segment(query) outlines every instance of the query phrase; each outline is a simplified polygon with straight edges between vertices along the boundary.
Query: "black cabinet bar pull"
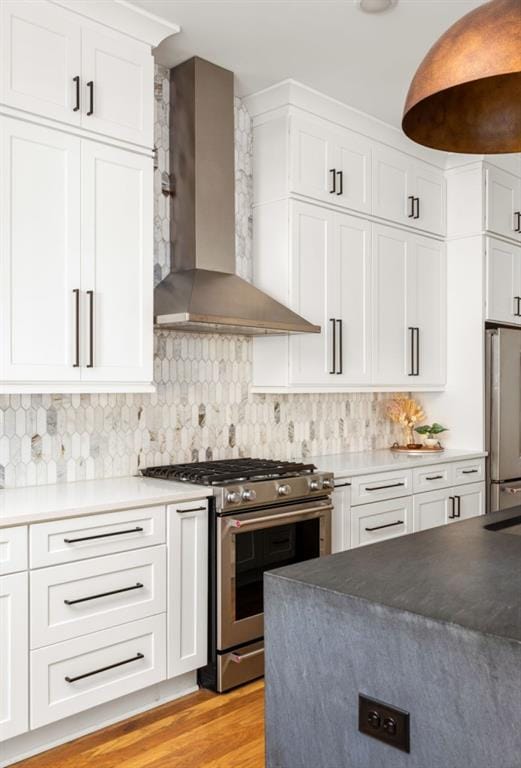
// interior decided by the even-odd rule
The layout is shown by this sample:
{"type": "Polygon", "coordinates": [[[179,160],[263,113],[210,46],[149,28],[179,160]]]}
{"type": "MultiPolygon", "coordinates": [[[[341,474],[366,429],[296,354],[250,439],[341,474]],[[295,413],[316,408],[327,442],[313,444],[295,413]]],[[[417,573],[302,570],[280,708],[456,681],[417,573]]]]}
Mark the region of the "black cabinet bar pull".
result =
{"type": "Polygon", "coordinates": [[[332,187],[329,191],[330,194],[336,194],[336,170],[337,169],[333,168],[329,171],[331,175],[332,173],[332,187]]]}
{"type": "Polygon", "coordinates": [[[339,180],[339,191],[336,192],[337,196],[342,195],[343,193],[343,171],[337,171],[336,174],[338,176],[339,180]]]}
{"type": "Polygon", "coordinates": [[[434,480],[443,479],[443,475],[437,475],[435,476],[426,476],[426,480],[432,481],[434,480]]]}
{"type": "Polygon", "coordinates": [[[415,199],[415,212],[414,219],[419,219],[420,217],[420,199],[421,198],[417,197],[415,199]]]}
{"type": "Polygon", "coordinates": [[[417,327],[409,327],[410,335],[410,357],[411,367],[408,376],[419,376],[420,370],[419,360],[420,356],[420,329],[417,327]]]}
{"type": "Polygon", "coordinates": [[[455,511],[455,498],[452,496],[450,496],[449,499],[451,503],[451,512],[448,516],[449,519],[455,519],[456,516],[455,511]]]}
{"type": "Polygon", "coordinates": [[[333,374],[337,373],[336,372],[336,323],[335,318],[329,318],[332,325],[332,370],[328,373],[333,374]]]}
{"type": "Polygon", "coordinates": [[[471,469],[467,470],[462,470],[462,474],[471,474],[478,473],[478,469],[471,469]]]}
{"type": "Polygon", "coordinates": [[[414,357],[414,327],[409,327],[408,329],[410,333],[410,367],[409,376],[415,376],[414,357]]]}
{"type": "Polygon", "coordinates": [[[338,374],[343,374],[343,323],[342,319],[337,319],[336,322],[338,324],[339,336],[338,348],[339,352],[339,370],[335,372],[338,374]]]}
{"type": "Polygon", "coordinates": [[[72,79],[75,84],[75,105],[73,109],[74,112],[79,111],[80,107],[80,76],[76,76],[72,79]]]}
{"type": "Polygon", "coordinates": [[[387,485],[371,487],[366,487],[365,491],[370,492],[388,489],[397,487],[401,487],[405,486],[405,482],[400,482],[396,483],[387,485]]]}
{"type": "Polygon", "coordinates": [[[400,525],[403,525],[403,521],[399,520],[392,523],[380,525],[381,526],[370,527],[366,527],[365,530],[369,532],[375,531],[383,529],[400,525]]]}
{"type": "Polygon", "coordinates": [[[457,502],[457,511],[455,511],[454,515],[457,519],[461,517],[461,497],[458,495],[456,495],[455,498],[457,502]]]}
{"type": "Polygon", "coordinates": [[[350,487],[351,485],[351,483],[347,482],[346,483],[336,484],[334,486],[335,489],[340,488],[346,487],[350,487]]]}
{"type": "Polygon", "coordinates": [[[79,359],[80,351],[80,289],[73,289],[73,293],[75,298],[75,360],[72,366],[76,368],[80,366],[80,361],[79,359]]]}
{"type": "Polygon", "coordinates": [[[408,197],[408,201],[410,204],[410,209],[408,214],[408,218],[414,218],[415,214],[415,197],[411,195],[409,196],[408,197]]]}
{"type": "Polygon", "coordinates": [[[138,583],[132,586],[119,589],[86,597],[70,600],[65,599],[64,604],[68,605],[72,605],[96,599],[114,595],[134,590],[143,588],[144,585],[142,583],[138,583]]]}
{"type": "Polygon", "coordinates": [[[520,233],[521,231],[521,211],[516,211],[514,214],[515,219],[517,223],[515,224],[514,231],[520,233]]]}
{"type": "Polygon", "coordinates": [[[416,376],[420,376],[420,328],[417,327],[415,330],[416,334],[416,376]]]}
{"type": "Polygon", "coordinates": [[[115,663],[74,677],[67,676],[64,678],[66,682],[71,683],[118,667],[140,660],[144,658],[144,654],[138,652],[135,657],[118,662],[115,663]]]}
{"type": "Polygon", "coordinates": [[[94,367],[94,291],[89,290],[86,292],[89,299],[89,361],[86,367],[90,368],[94,367]]]}
{"type": "Polygon", "coordinates": [[[181,514],[186,513],[201,511],[205,511],[206,510],[206,506],[198,506],[200,507],[196,507],[187,509],[177,509],[176,511],[181,514]]]}
{"type": "Polygon", "coordinates": [[[514,312],[514,316],[519,317],[521,317],[521,297],[515,295],[514,300],[516,302],[516,306],[514,312]]]}
{"type": "Polygon", "coordinates": [[[111,532],[76,538],[72,539],[64,538],[64,542],[68,544],[76,543],[85,541],[105,538],[120,535],[130,534],[132,533],[143,532],[143,528],[138,526],[132,529],[111,532]]]}
{"type": "Polygon", "coordinates": [[[86,116],[91,116],[93,114],[94,110],[94,85],[93,81],[88,81],[87,86],[89,90],[89,109],[86,114],[88,115],[86,116]]]}

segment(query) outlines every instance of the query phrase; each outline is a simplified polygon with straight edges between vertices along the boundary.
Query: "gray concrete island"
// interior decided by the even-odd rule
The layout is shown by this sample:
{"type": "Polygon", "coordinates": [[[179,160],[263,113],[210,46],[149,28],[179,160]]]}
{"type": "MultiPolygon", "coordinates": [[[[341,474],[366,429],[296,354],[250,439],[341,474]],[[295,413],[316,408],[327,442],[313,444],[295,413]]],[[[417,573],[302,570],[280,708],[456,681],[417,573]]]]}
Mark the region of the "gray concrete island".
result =
{"type": "Polygon", "coordinates": [[[520,508],[433,529],[271,572],[265,575],[266,699],[267,768],[521,768],[521,536],[484,527],[521,515],[520,508]],[[358,697],[360,693],[410,712],[410,754],[403,752],[358,732],[358,697]]]}

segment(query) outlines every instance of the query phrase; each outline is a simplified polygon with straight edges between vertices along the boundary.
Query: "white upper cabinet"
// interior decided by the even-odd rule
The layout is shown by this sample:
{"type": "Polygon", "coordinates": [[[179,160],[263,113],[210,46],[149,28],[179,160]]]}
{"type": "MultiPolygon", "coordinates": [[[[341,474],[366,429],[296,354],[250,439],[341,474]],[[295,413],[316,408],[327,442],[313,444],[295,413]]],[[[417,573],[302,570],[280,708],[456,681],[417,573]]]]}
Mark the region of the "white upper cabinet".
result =
{"type": "Polygon", "coordinates": [[[81,29],[77,15],[51,3],[40,0],[31,0],[24,2],[17,0],[4,0],[0,5],[2,33],[1,65],[1,100],[10,106],[79,126],[81,119],[81,112],[78,105],[81,71],[81,29]]]}
{"type": "Polygon", "coordinates": [[[1,379],[14,381],[37,380],[44,382],[59,381],[77,382],[80,377],[78,344],[80,287],[80,139],[62,132],[44,128],[22,121],[0,117],[1,147],[2,157],[0,221],[1,244],[0,255],[0,335],[1,379]]]}
{"type": "Polygon", "coordinates": [[[94,22],[45,0],[22,2],[7,0],[2,4],[2,72],[1,101],[8,106],[115,138],[151,148],[153,143],[153,59],[149,46],[94,22]]]}
{"type": "Polygon", "coordinates": [[[487,277],[486,320],[521,325],[521,246],[492,238],[486,237],[486,271],[487,277]]]}
{"type": "Polygon", "coordinates": [[[92,26],[82,30],[82,52],[83,98],[82,123],[84,128],[148,147],[153,146],[153,93],[154,61],[148,46],[133,39],[92,26]]]}
{"type": "Polygon", "coordinates": [[[446,226],[446,202],[445,181],[443,172],[437,168],[384,145],[375,145],[373,152],[373,214],[382,218],[437,234],[444,234],[446,226]]]}
{"type": "Polygon", "coordinates": [[[28,386],[32,392],[53,385],[53,391],[88,391],[103,382],[126,387],[127,392],[152,386],[152,267],[153,219],[152,158],[23,121],[0,116],[0,128],[2,159],[0,221],[1,240],[0,265],[2,279],[0,283],[0,391],[16,392],[28,386]]]}
{"type": "Polygon", "coordinates": [[[373,289],[372,293],[374,325],[374,364],[373,381],[383,386],[432,387],[442,386],[445,382],[446,336],[446,270],[445,249],[442,243],[420,236],[389,227],[373,226],[373,289]]]}
{"type": "Polygon", "coordinates": [[[492,233],[521,241],[521,178],[494,166],[485,166],[485,185],[486,189],[485,200],[485,228],[492,233]]]}
{"type": "Polygon", "coordinates": [[[153,169],[150,159],[127,151],[85,140],[82,144],[82,285],[84,292],[83,312],[82,379],[86,381],[152,381],[153,310],[152,305],[152,234],[153,214],[152,179],[153,169]]]}
{"type": "Polygon", "coordinates": [[[289,191],[352,209],[369,212],[371,207],[371,142],[358,134],[318,119],[314,120],[296,115],[290,118],[290,134],[291,156],[289,191]]]}

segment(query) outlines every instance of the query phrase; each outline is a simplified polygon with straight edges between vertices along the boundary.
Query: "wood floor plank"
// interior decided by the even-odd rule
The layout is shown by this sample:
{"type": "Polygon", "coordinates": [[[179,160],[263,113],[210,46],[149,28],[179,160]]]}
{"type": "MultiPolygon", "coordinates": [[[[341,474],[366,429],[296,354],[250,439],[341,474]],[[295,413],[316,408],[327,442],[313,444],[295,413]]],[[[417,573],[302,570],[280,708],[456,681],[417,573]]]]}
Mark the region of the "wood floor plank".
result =
{"type": "Polygon", "coordinates": [[[262,681],[257,681],[222,696],[202,690],[92,734],[16,764],[16,768],[264,768],[264,687],[262,681]]]}

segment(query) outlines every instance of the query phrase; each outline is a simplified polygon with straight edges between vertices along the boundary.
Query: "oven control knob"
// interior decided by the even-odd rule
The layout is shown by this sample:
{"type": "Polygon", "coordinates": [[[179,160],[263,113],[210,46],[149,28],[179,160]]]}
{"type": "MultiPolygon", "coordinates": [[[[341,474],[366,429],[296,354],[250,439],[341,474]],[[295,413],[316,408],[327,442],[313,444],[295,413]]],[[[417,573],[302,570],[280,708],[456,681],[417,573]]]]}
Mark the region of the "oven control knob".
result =
{"type": "Polygon", "coordinates": [[[247,489],[242,492],[242,500],[247,502],[250,501],[255,501],[256,497],[256,493],[255,490],[251,489],[247,489]]]}
{"type": "Polygon", "coordinates": [[[288,484],[283,484],[278,487],[278,495],[281,496],[288,496],[291,492],[291,486],[288,484]]]}
{"type": "Polygon", "coordinates": [[[322,485],[319,480],[311,480],[309,484],[309,487],[311,491],[316,491],[321,490],[323,486],[322,485]]]}
{"type": "Polygon", "coordinates": [[[332,488],[333,486],[332,482],[330,479],[326,478],[323,481],[323,487],[326,488],[332,488]]]}
{"type": "Polygon", "coordinates": [[[239,503],[241,500],[241,496],[238,492],[232,491],[231,491],[226,494],[226,502],[229,503],[239,503]]]}

